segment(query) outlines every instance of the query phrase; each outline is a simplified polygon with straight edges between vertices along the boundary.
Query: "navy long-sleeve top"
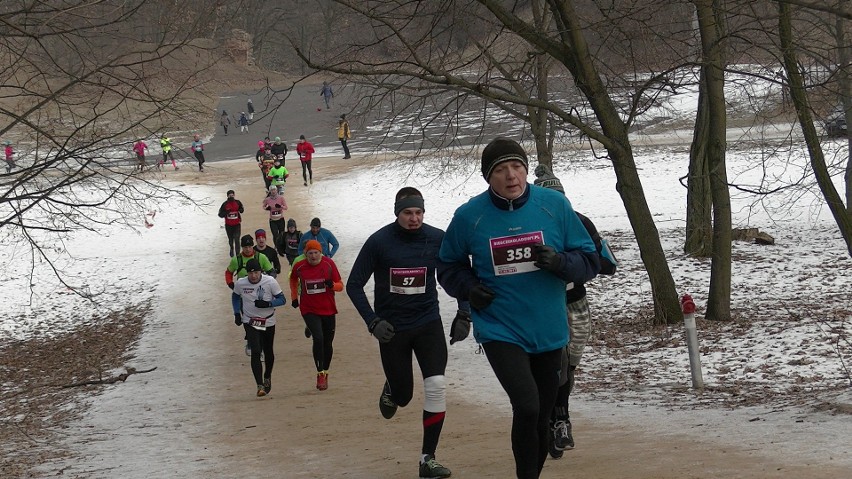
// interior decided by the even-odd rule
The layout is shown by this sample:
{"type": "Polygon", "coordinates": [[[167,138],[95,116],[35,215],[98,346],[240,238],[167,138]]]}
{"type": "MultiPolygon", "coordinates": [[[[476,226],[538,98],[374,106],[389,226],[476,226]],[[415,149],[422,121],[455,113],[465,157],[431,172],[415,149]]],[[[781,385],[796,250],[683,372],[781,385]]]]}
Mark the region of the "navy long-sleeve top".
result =
{"type": "MultiPolygon", "coordinates": [[[[368,326],[377,316],[390,322],[397,331],[409,330],[440,318],[439,304],[437,292],[436,269],[439,249],[445,232],[426,224],[413,231],[404,229],[395,222],[381,228],[367,239],[352,267],[346,286],[347,295],[368,326]],[[371,307],[363,288],[373,275],[375,284],[374,307],[371,307]]],[[[460,309],[469,309],[467,302],[459,304],[460,309]]]]}

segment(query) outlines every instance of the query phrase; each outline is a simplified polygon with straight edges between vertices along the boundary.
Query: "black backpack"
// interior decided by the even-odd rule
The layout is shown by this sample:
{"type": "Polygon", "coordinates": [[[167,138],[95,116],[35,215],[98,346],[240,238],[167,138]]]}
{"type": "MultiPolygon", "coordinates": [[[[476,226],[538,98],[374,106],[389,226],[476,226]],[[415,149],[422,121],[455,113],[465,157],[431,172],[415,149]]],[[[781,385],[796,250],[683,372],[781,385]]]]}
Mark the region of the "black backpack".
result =
{"type": "Polygon", "coordinates": [[[598,252],[601,268],[599,274],[606,275],[614,275],[617,269],[618,262],[611,249],[607,240],[601,237],[595,226],[589,218],[579,212],[575,212],[578,216],[592,239],[598,252]]]}

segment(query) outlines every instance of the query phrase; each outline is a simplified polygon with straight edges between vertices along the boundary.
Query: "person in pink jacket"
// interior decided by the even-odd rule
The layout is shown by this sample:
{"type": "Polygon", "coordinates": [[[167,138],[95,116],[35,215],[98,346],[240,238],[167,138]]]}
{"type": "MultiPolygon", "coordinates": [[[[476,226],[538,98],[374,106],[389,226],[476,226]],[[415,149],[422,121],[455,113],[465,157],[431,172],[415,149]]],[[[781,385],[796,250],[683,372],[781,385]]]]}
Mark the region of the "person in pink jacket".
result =
{"type": "Polygon", "coordinates": [[[312,159],[312,155],[315,151],[313,145],[305,139],[305,135],[301,135],[296,149],[300,159],[302,167],[304,186],[308,186],[308,180],[312,185],[312,170],[311,165],[312,159]]]}
{"type": "Polygon", "coordinates": [[[132,148],[135,153],[137,158],[139,171],[143,172],[146,165],[145,150],[149,149],[148,148],[147,144],[141,139],[134,143],[132,148]]]}
{"type": "Polygon", "coordinates": [[[12,168],[17,166],[14,160],[14,150],[10,141],[6,140],[4,143],[5,148],[4,149],[7,173],[11,173],[12,168]]]}
{"type": "Polygon", "coordinates": [[[269,211],[269,224],[273,239],[273,245],[278,251],[283,251],[283,237],[286,231],[286,221],[284,217],[284,213],[287,209],[287,203],[283,196],[278,194],[277,186],[270,186],[268,192],[267,196],[262,202],[263,209],[269,211]]]}

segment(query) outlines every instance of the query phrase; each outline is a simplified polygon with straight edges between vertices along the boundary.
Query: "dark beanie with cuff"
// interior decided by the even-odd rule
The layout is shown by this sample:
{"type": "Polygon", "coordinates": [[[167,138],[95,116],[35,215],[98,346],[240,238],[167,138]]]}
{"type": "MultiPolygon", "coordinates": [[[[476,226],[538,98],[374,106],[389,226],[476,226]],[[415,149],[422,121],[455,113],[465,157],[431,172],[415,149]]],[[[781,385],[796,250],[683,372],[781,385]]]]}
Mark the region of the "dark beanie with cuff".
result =
{"type": "Polygon", "coordinates": [[[311,220],[310,225],[312,227],[321,227],[321,220],[318,218],[316,217],[311,220]]]}
{"type": "Polygon", "coordinates": [[[560,181],[552,172],[549,167],[543,164],[539,164],[535,169],[536,179],[534,182],[535,185],[555,190],[565,194],[565,191],[560,181]]]}
{"type": "Polygon", "coordinates": [[[488,181],[494,168],[501,163],[514,160],[522,162],[526,170],[529,171],[529,163],[526,153],[519,143],[513,140],[503,137],[497,137],[488,144],[484,149],[482,153],[481,165],[482,176],[488,181]]]}

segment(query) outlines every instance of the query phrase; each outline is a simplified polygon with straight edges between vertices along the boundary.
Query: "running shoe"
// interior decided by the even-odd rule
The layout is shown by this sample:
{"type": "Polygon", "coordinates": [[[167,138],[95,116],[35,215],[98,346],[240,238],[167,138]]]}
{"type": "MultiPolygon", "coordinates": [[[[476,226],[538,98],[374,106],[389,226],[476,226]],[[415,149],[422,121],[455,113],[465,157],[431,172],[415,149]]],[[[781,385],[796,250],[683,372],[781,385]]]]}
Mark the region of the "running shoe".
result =
{"type": "Polygon", "coordinates": [[[437,462],[433,456],[427,454],[425,462],[421,463],[419,467],[419,478],[447,478],[451,476],[451,471],[437,462]]]}
{"type": "MultiPolygon", "coordinates": [[[[548,452],[550,456],[554,459],[560,459],[563,457],[564,451],[555,449],[554,444],[554,437],[552,433],[548,435],[548,452]]],[[[552,429],[552,423],[551,425],[551,431],[552,429]]]]}
{"type": "Polygon", "coordinates": [[[246,341],[245,348],[245,352],[246,356],[251,356],[251,349],[250,345],[248,341],[246,341]]]}
{"type": "Polygon", "coordinates": [[[316,388],[321,391],[328,390],[328,374],[325,370],[317,373],[317,379],[316,388]]]}
{"type": "Polygon", "coordinates": [[[558,420],[553,423],[552,429],[553,443],[553,447],[557,450],[561,451],[573,449],[574,444],[571,432],[571,425],[570,420],[558,420]]]}
{"type": "MultiPolygon", "coordinates": [[[[379,408],[382,415],[385,419],[391,419],[395,414],[398,408],[398,405],[392,401],[390,386],[386,380],[379,401],[379,408]]],[[[431,476],[434,477],[443,477],[441,476],[431,476]]]]}
{"type": "Polygon", "coordinates": [[[304,182],[304,186],[308,186],[308,183],[306,182],[304,182]]]}
{"type": "Polygon", "coordinates": [[[266,378],[264,379],[263,388],[265,394],[269,394],[271,390],[271,378],[266,378]]]}
{"type": "Polygon", "coordinates": [[[263,397],[267,395],[267,393],[264,388],[264,385],[260,384],[257,387],[257,394],[256,392],[257,397],[263,397]]]}

